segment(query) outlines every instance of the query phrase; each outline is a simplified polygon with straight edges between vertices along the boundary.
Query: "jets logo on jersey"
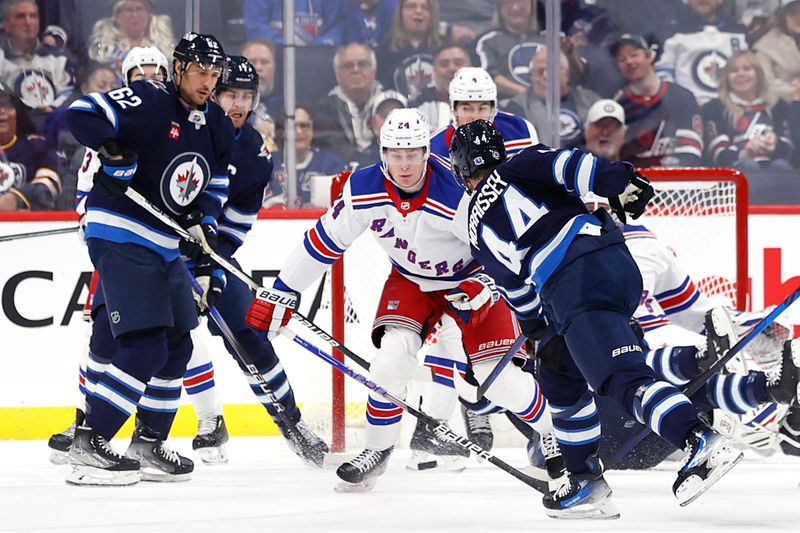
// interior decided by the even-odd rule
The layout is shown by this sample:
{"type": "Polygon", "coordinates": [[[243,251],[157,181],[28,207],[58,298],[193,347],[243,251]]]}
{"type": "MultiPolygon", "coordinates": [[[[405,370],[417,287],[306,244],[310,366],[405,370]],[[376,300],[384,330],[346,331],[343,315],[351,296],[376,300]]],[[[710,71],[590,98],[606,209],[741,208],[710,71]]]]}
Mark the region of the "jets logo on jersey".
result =
{"type": "Polygon", "coordinates": [[[433,85],[434,72],[433,57],[429,54],[425,53],[423,54],[414,54],[404,59],[394,72],[394,80],[395,86],[404,94],[408,94],[412,100],[418,96],[428,87],[433,85]]]}
{"type": "Polygon", "coordinates": [[[271,155],[265,143],[262,143],[259,152],[258,157],[262,157],[271,158],[271,155]]]}
{"type": "Polygon", "coordinates": [[[530,87],[530,65],[537,51],[542,45],[537,43],[526,42],[515,46],[508,52],[508,67],[511,74],[515,81],[527,87],[530,87]]]}
{"type": "Polygon", "coordinates": [[[174,121],[171,121],[170,129],[168,135],[168,137],[172,140],[178,140],[180,137],[180,124],[174,121]]]}
{"type": "Polygon", "coordinates": [[[51,105],[55,98],[56,94],[55,88],[51,80],[38,70],[27,70],[18,77],[15,87],[17,93],[22,101],[30,108],[34,109],[44,107],[51,105]]]}
{"type": "Polygon", "coordinates": [[[705,53],[699,55],[692,64],[692,71],[695,83],[699,86],[710,91],[716,91],[719,83],[719,74],[727,61],[727,57],[716,50],[710,50],[705,53]]]}
{"type": "Polygon", "coordinates": [[[17,182],[17,177],[14,171],[10,165],[5,163],[0,162],[0,193],[5,193],[13,187],[20,185],[17,182]]]}
{"type": "Polygon", "coordinates": [[[185,207],[195,200],[208,184],[211,174],[209,164],[201,154],[194,152],[179,154],[169,164],[162,175],[161,184],[161,195],[165,204],[173,213],[178,214],[182,213],[185,207]]]}

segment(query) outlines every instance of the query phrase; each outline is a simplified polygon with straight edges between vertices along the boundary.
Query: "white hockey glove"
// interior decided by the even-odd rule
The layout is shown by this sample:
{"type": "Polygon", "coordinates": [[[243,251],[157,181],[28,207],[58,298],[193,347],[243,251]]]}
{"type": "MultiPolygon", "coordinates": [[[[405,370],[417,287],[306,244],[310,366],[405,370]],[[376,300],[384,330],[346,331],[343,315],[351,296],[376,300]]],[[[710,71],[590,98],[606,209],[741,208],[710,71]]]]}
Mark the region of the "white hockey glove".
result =
{"type": "Polygon", "coordinates": [[[450,290],[445,296],[458,317],[464,324],[477,323],[481,322],[487,315],[491,306],[497,302],[500,296],[493,279],[487,275],[480,272],[461,282],[456,288],[450,290]]]}

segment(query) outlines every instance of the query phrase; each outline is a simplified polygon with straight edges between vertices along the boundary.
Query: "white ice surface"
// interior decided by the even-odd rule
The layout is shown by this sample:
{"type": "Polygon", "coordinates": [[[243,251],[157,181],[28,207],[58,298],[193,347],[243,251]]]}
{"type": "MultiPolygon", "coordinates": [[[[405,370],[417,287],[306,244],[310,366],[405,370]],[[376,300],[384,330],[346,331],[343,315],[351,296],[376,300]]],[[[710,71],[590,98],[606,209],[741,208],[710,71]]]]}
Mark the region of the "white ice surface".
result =
{"type": "MultiPolygon", "coordinates": [[[[543,515],[539,494],[492,465],[472,461],[463,474],[405,471],[408,450],[397,450],[386,474],[380,478],[374,492],[361,494],[337,494],[333,489],[337,481],[334,472],[307,468],[287,449],[280,438],[234,438],[229,444],[230,464],[212,467],[198,464],[192,480],[185,483],[145,483],[123,488],[68,487],[63,480],[68,468],[50,465],[45,441],[12,442],[0,440],[0,532],[13,531],[213,532],[242,531],[258,532],[309,531],[385,532],[392,531],[480,532],[501,531],[680,531],[749,531],[753,532],[800,531],[800,462],[781,456],[765,459],[746,459],[701,498],[686,508],[679,508],[670,491],[676,463],[645,472],[607,472],[622,519],[611,521],[555,521],[543,515]]],[[[517,466],[525,466],[522,450],[496,449],[497,456],[517,466]]],[[[173,448],[192,457],[189,439],[171,439],[173,448]]]]}

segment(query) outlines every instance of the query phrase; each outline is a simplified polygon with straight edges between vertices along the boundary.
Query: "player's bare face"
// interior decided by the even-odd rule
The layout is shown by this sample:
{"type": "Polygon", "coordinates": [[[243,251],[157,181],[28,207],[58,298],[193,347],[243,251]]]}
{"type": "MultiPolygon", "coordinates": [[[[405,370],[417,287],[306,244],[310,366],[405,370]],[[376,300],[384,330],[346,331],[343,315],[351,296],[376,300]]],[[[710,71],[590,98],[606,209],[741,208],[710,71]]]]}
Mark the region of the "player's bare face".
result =
{"type": "Polygon", "coordinates": [[[221,68],[214,66],[206,65],[202,65],[192,62],[186,71],[180,77],[178,86],[181,98],[192,106],[203,106],[211,95],[222,72],[221,68]]]}
{"type": "Polygon", "coordinates": [[[632,44],[623,44],[617,52],[616,59],[618,67],[624,78],[630,82],[636,82],[641,80],[647,76],[653,69],[651,55],[650,53],[632,44]]]}
{"type": "Polygon", "coordinates": [[[587,149],[594,154],[603,157],[611,159],[617,159],[619,152],[624,140],[625,129],[619,121],[612,117],[605,117],[595,122],[587,124],[585,133],[587,149]]]}
{"type": "Polygon", "coordinates": [[[467,102],[457,102],[455,109],[455,115],[456,127],[462,126],[478,120],[490,120],[494,111],[494,106],[492,102],[488,101],[471,101],[467,102]]]}
{"type": "Polygon", "coordinates": [[[149,80],[163,82],[166,80],[162,69],[155,65],[143,65],[140,67],[135,67],[128,73],[130,82],[145,80],[149,80]]]}
{"type": "Polygon", "coordinates": [[[736,95],[747,100],[754,100],[757,96],[757,75],[755,67],[744,57],[738,57],[733,60],[729,66],[728,82],[732,92],[736,95]]]}
{"type": "Polygon", "coordinates": [[[238,129],[242,127],[248,118],[248,113],[254,108],[255,100],[255,96],[252,90],[237,88],[230,88],[222,91],[217,97],[217,101],[224,111],[231,119],[235,128],[238,129]]]}
{"type": "Polygon", "coordinates": [[[397,186],[401,189],[407,192],[415,192],[421,189],[424,183],[423,174],[426,164],[424,148],[389,148],[385,150],[385,157],[389,174],[397,186]]]}

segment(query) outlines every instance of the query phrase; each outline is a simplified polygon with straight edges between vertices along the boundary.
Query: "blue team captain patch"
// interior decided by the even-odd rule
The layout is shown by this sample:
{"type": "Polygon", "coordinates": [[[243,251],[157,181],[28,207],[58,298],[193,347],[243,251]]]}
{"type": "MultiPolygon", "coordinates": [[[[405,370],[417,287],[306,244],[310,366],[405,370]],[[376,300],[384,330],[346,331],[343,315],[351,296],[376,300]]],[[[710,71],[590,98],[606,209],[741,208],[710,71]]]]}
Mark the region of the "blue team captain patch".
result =
{"type": "Polygon", "coordinates": [[[185,207],[197,198],[210,182],[211,176],[210,166],[205,158],[197,152],[187,152],[178,155],[168,164],[162,175],[161,184],[161,195],[165,205],[175,214],[183,213],[185,207]]]}

